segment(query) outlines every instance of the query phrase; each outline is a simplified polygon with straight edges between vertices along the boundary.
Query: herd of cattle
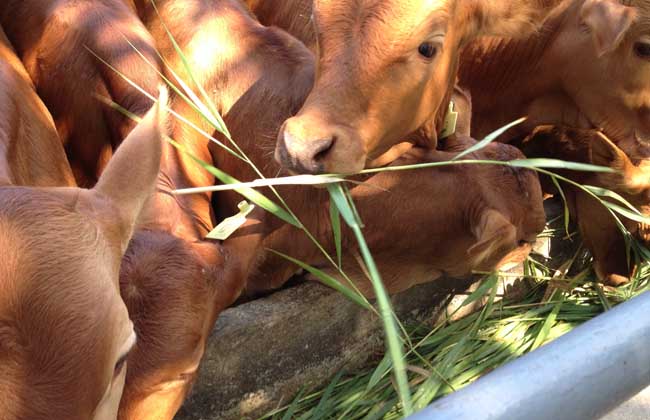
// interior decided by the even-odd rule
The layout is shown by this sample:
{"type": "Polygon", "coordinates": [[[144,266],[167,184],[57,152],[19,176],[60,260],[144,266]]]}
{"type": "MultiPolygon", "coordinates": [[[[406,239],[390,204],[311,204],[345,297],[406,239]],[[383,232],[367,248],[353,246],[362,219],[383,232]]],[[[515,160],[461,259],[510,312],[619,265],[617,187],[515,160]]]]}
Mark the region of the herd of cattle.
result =
{"type": "MultiPolygon", "coordinates": [[[[528,119],[468,158],[507,161],[525,157],[548,157],[611,167],[612,173],[563,173],[577,182],[610,188],[650,215],[650,0],[167,0],[31,0],[0,1],[0,416],[4,419],[173,419],[195,379],[209,333],[219,313],[243,295],[254,296],[281,287],[297,269],[269,248],[327,270],[327,261],[302,231],[262,212],[255,212],[245,226],[224,242],[204,239],[219,221],[237,212],[238,194],[231,192],[173,195],[172,190],[216,184],[214,177],[195,163],[194,156],[244,181],[259,177],[249,165],[208,139],[223,139],[187,101],[160,88],[164,79],[182,78],[195,90],[200,83],[223,116],[233,138],[266,177],[286,173],[354,173],[364,168],[450,160],[492,131],[524,115],[528,119]],[[442,139],[440,134],[452,100],[460,116],[455,133],[442,139]],[[97,97],[107,98],[142,119],[138,124],[97,97]],[[179,142],[193,157],[164,141],[167,135],[179,142]],[[183,51],[193,75],[189,74],[173,42],[183,51]]],[[[528,170],[492,165],[463,165],[364,176],[351,192],[366,226],[365,235],[391,294],[444,275],[462,277],[476,270],[487,271],[524,259],[545,223],[542,190],[552,194],[554,186],[528,170]]],[[[616,286],[631,276],[624,238],[608,211],[591,197],[568,185],[563,190],[601,281],[616,286]]],[[[291,209],[329,252],[334,250],[327,190],[288,185],[279,189],[291,209]]],[[[344,268],[362,292],[372,297],[372,289],[358,263],[354,237],[344,232],[344,268]]],[[[641,240],[650,240],[649,226],[624,220],[627,229],[641,240]]]]}

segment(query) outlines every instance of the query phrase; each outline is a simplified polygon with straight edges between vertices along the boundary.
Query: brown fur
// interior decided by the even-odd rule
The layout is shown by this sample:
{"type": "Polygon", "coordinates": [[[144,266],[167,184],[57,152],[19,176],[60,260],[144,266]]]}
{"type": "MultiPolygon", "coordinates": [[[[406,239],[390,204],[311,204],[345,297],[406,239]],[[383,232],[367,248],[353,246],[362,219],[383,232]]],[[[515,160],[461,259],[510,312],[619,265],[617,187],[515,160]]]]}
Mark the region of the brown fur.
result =
{"type": "Polygon", "coordinates": [[[0,165],[0,184],[10,184],[28,186],[73,186],[75,181],[65,156],[51,116],[35,92],[32,82],[5,35],[0,26],[0,79],[5,89],[0,95],[0,165]]]}
{"type": "MultiPolygon", "coordinates": [[[[650,203],[636,179],[627,175],[638,171],[629,168],[645,168],[649,157],[647,144],[650,134],[650,67],[649,59],[637,56],[634,50],[637,42],[650,44],[650,3],[646,0],[566,0],[548,17],[538,34],[516,41],[500,38],[487,38],[474,42],[464,51],[461,61],[460,84],[471,91],[473,102],[472,135],[481,137],[508,122],[527,114],[529,121],[505,134],[503,140],[524,136],[539,124],[557,125],[555,129],[542,128],[531,136],[541,143],[532,142],[527,154],[589,162],[590,143],[597,135],[591,129],[602,130],[614,143],[612,156],[627,160],[626,175],[610,186],[645,211],[650,203]]],[[[628,279],[630,272],[626,259],[623,238],[608,211],[585,194],[571,190],[572,215],[577,220],[586,243],[594,255],[596,271],[602,280],[612,284],[622,283],[628,279]]],[[[567,173],[574,180],[604,186],[605,180],[584,174],[567,173]]],[[[628,228],[635,232],[643,230],[643,226],[627,221],[628,228]]],[[[613,161],[603,161],[604,165],[611,166],[613,161]]]]}
{"type": "Polygon", "coordinates": [[[560,125],[584,129],[599,128],[633,158],[639,141],[650,137],[650,63],[634,54],[634,43],[643,40],[650,44],[650,3],[646,0],[621,1],[617,0],[565,0],[546,21],[539,32],[528,38],[515,41],[502,38],[486,38],[473,42],[463,53],[461,61],[460,84],[472,92],[474,109],[472,135],[480,138],[509,122],[526,115],[530,118],[527,123],[506,134],[504,139],[526,134],[537,125],[560,125]]]}
{"type": "Polygon", "coordinates": [[[270,0],[245,0],[243,1],[263,25],[268,26],[275,26],[284,30],[294,36],[312,51],[316,51],[317,45],[316,36],[312,22],[312,0],[285,0],[281,2],[270,0]]]}
{"type": "Polygon", "coordinates": [[[455,80],[459,50],[465,43],[480,35],[495,34],[513,36],[533,30],[535,25],[555,4],[550,1],[526,1],[492,2],[476,0],[447,1],[348,0],[339,2],[317,1],[312,5],[318,44],[318,71],[314,88],[297,116],[287,121],[279,136],[276,157],[288,168],[297,172],[356,172],[395,145],[407,139],[421,145],[434,148],[455,80]],[[423,58],[418,52],[419,45],[429,40],[440,52],[430,60],[423,58]]]}
{"type": "Polygon", "coordinates": [[[6,0],[0,4],[0,21],[34,82],[37,90],[53,116],[59,134],[71,161],[74,173],[79,185],[89,187],[95,183],[115,149],[134,126],[133,122],[115,110],[104,105],[96,99],[95,94],[107,97],[140,117],[151,107],[151,102],[139,93],[110,68],[92,55],[87,48],[116,68],[132,81],[152,94],[160,82],[155,69],[146,65],[125,39],[130,40],[139,51],[157,66],[157,58],[151,38],[130,8],[121,0],[6,0]]]}

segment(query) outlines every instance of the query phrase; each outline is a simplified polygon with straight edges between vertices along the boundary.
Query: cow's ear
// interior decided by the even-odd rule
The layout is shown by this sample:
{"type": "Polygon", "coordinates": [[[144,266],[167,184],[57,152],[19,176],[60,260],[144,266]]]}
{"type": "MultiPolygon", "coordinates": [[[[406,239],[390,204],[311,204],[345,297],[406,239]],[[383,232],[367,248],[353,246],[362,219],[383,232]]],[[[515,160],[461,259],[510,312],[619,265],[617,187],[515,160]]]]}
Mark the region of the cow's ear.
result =
{"type": "MultiPolygon", "coordinates": [[[[516,234],[516,229],[514,225],[505,218],[503,214],[493,209],[487,209],[481,213],[477,219],[473,221],[472,231],[477,242],[467,250],[468,255],[472,262],[473,266],[490,266],[497,263],[509,252],[517,247],[516,234]]],[[[490,270],[496,267],[489,267],[490,270]]]]}
{"type": "Polygon", "coordinates": [[[115,209],[116,213],[112,222],[120,225],[123,236],[122,240],[125,247],[128,242],[135,224],[146,202],[153,192],[155,188],[160,167],[163,137],[166,132],[166,120],[167,92],[166,88],[161,88],[158,102],[154,105],[118,148],[93,190],[96,195],[110,204],[110,208],[115,209]]]}
{"type": "Polygon", "coordinates": [[[600,57],[616,49],[624,37],[636,17],[636,13],[634,7],[626,6],[617,1],[609,0],[586,0],[582,7],[580,14],[581,23],[590,29],[592,34],[598,56],[600,57]]]}
{"type": "Polygon", "coordinates": [[[650,188],[650,168],[647,164],[635,165],[630,159],[625,152],[600,133],[599,133],[591,139],[590,146],[590,162],[595,165],[603,166],[612,169],[617,172],[611,173],[602,173],[598,175],[599,183],[606,188],[631,194],[637,194],[649,188],[650,188]]]}
{"type": "Polygon", "coordinates": [[[626,154],[610,140],[599,132],[590,140],[589,147],[590,157],[590,163],[601,166],[607,167],[621,172],[625,170],[627,166],[632,164],[626,154]]]}
{"type": "Polygon", "coordinates": [[[466,37],[467,42],[477,36],[521,37],[534,32],[557,5],[557,0],[510,0],[506,1],[482,0],[465,0],[461,8],[461,15],[467,28],[466,37]]]}

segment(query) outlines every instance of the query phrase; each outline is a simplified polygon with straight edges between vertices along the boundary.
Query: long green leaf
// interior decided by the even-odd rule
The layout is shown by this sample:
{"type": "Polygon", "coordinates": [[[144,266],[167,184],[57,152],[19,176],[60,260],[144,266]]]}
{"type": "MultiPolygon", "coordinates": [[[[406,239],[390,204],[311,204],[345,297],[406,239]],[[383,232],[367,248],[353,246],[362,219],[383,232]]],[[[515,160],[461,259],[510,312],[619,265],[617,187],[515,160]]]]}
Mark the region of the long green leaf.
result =
{"type": "Polygon", "coordinates": [[[605,188],[588,185],[583,185],[584,188],[600,197],[604,197],[613,199],[617,201],[629,209],[633,212],[639,215],[643,216],[643,214],[635,207],[627,201],[627,200],[617,193],[613,191],[605,189],[605,188]]]}
{"type": "Polygon", "coordinates": [[[467,149],[456,156],[452,160],[456,161],[461,159],[463,157],[480,150],[484,148],[494,141],[503,134],[511,128],[516,126],[526,121],[526,118],[521,118],[495,131],[487,136],[482,140],[473,146],[467,149]]]}
{"type": "Polygon", "coordinates": [[[413,409],[407,375],[404,354],[391,302],[384,286],[379,272],[361,230],[360,224],[356,219],[357,210],[353,208],[354,204],[348,201],[342,185],[336,184],[328,186],[332,199],[336,204],[345,221],[352,229],[359,245],[360,251],[370,275],[370,279],[375,293],[380,314],[384,327],[388,352],[391,356],[398,394],[403,408],[403,414],[407,416],[413,413],[413,409]]]}
{"type": "Polygon", "coordinates": [[[332,228],[337,258],[338,265],[342,268],[342,239],[340,217],[340,213],[334,201],[330,199],[329,211],[330,209],[330,220],[332,228]]]}
{"type": "Polygon", "coordinates": [[[613,173],[616,171],[610,168],[596,165],[565,161],[556,159],[536,158],[527,159],[513,160],[508,162],[509,166],[532,169],[538,168],[559,169],[587,172],[608,173],[613,173]]]}
{"type": "Polygon", "coordinates": [[[336,290],[352,301],[365,309],[371,309],[370,303],[361,295],[340,283],[339,281],[326,273],[299,260],[277,251],[269,249],[269,251],[297,265],[311,274],[324,284],[329,287],[336,290]]]}
{"type": "Polygon", "coordinates": [[[461,305],[461,308],[473,303],[480,299],[484,298],[490,290],[494,288],[498,280],[498,276],[496,274],[492,274],[486,278],[477,289],[473,292],[465,299],[461,305]]]}
{"type": "MultiPolygon", "coordinates": [[[[167,35],[173,47],[181,60],[185,69],[193,84],[199,91],[208,105],[208,108],[200,100],[189,87],[188,88],[184,88],[186,92],[200,108],[205,109],[205,115],[209,117],[209,122],[213,123],[216,129],[226,136],[228,139],[232,140],[231,136],[220,114],[214,105],[201,83],[198,82],[188,61],[180,46],[163,20],[159,13],[155,0],[150,0],[155,12],[158,16],[167,35]]],[[[185,86],[187,86],[180,78],[176,79],[185,86]]]]}
{"type": "Polygon", "coordinates": [[[327,408],[331,405],[330,398],[336,386],[339,382],[343,374],[343,371],[340,371],[334,378],[327,387],[324,392],[322,396],[311,417],[312,420],[319,420],[327,417],[327,408]]]}
{"type": "Polygon", "coordinates": [[[650,224],[650,218],[640,214],[637,212],[633,212],[625,208],[615,204],[607,201],[601,202],[609,209],[631,220],[641,223],[650,224]]]}

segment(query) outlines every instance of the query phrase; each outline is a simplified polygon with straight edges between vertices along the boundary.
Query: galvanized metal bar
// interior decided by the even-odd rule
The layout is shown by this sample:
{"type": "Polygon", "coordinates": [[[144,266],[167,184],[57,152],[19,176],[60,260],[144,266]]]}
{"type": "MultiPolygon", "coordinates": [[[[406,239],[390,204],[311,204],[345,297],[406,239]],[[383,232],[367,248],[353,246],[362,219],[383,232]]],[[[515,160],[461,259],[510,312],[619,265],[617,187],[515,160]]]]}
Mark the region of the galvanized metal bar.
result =
{"type": "Polygon", "coordinates": [[[408,418],[412,420],[593,420],[601,417],[650,385],[650,291],[587,322],[559,339],[492,372],[467,387],[444,398],[408,418]]]}

